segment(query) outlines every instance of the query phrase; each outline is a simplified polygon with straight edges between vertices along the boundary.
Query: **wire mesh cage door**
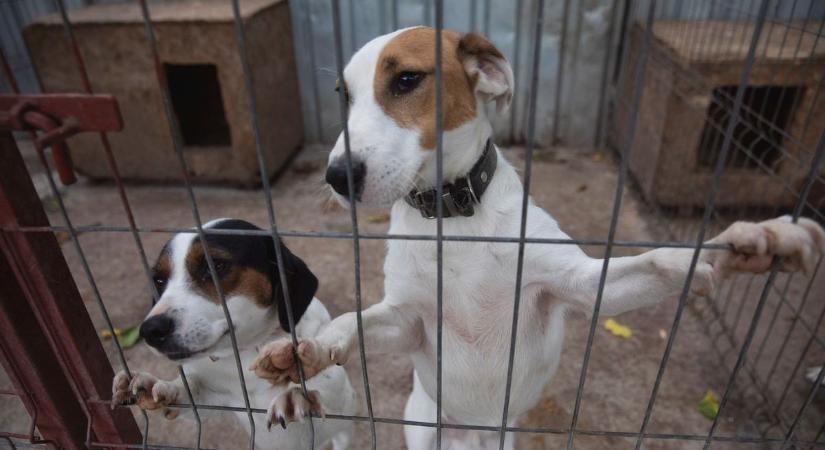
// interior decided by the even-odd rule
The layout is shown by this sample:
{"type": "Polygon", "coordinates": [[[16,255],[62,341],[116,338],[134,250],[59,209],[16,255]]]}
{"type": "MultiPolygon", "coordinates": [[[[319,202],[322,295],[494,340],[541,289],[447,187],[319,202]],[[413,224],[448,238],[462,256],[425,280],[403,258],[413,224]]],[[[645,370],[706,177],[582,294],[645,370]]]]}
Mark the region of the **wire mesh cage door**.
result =
{"type": "MultiPolygon", "coordinates": [[[[671,239],[685,241],[715,234],[736,220],[758,220],[787,213],[795,221],[801,214],[823,222],[822,163],[825,128],[817,117],[822,113],[821,87],[825,78],[821,42],[824,11],[813,2],[685,2],[664,2],[653,24],[627,23],[626,58],[635,61],[646,47],[650,55],[646,70],[625,64],[617,78],[618,93],[614,98],[614,140],[626,135],[627,115],[636,113],[621,90],[644,76],[640,123],[636,125],[635,153],[630,159],[631,170],[643,195],[654,203],[657,217],[671,239]],[[702,212],[701,223],[686,217],[702,212]]],[[[680,305],[645,416],[643,430],[647,426],[672,346],[672,337],[679,328],[683,306],[700,319],[726,378],[721,393],[721,409],[704,440],[706,448],[721,434],[731,435],[734,442],[760,441],[777,443],[778,448],[814,448],[822,435],[822,419],[810,408],[822,382],[816,371],[804,377],[804,367],[817,367],[822,353],[820,324],[825,307],[815,294],[822,281],[819,261],[808,276],[778,273],[775,266],[768,276],[741,275],[725,281],[711,298],[680,299],[680,305]],[[723,423],[736,421],[734,428],[723,423]]]]}
{"type": "MultiPolygon", "coordinates": [[[[235,42],[243,71],[243,83],[262,183],[268,227],[262,233],[277,242],[282,237],[351,240],[359,357],[365,414],[351,416],[330,414],[324,419],[361,422],[371,448],[382,448],[376,425],[412,425],[435,429],[437,449],[447,431],[474,430],[499,433],[498,447],[504,449],[509,436],[554,436],[565,448],[586,447],[587,438],[623,439],[636,448],[664,445],[685,448],[770,446],[784,449],[824,447],[825,420],[815,412],[825,371],[812,371],[809,380],[802,373],[822,363],[825,338],[820,326],[825,316],[821,259],[809,274],[783,274],[777,261],[767,275],[740,275],[719,286],[712,298],[693,298],[689,289],[701,250],[719,249],[704,243],[736,219],[758,220],[787,213],[794,222],[802,215],[825,221],[825,119],[825,101],[819,94],[825,79],[822,5],[812,0],[622,1],[612,2],[608,49],[600,77],[604,92],[596,129],[607,128],[607,139],[617,155],[616,183],[606,235],[597,239],[541,240],[526,235],[534,163],[537,159],[538,95],[545,52],[546,1],[516,2],[535,19],[521,25],[530,37],[526,65],[525,144],[519,235],[515,238],[444,235],[444,205],[437,203],[435,234],[426,236],[363,234],[354,200],[347,232],[287,231],[278,226],[261,129],[240,0],[231,0],[235,42]],[[569,421],[562,427],[522,427],[508,422],[517,335],[525,250],[528,245],[597,245],[605,256],[598,285],[594,313],[588,321],[583,353],[577,360],[575,394],[569,421]],[[435,241],[436,252],[436,421],[416,422],[376,414],[364,342],[361,260],[362,239],[435,241]],[[582,426],[587,390],[593,386],[591,361],[610,261],[617,248],[689,248],[694,255],[665,341],[639,424],[623,430],[582,426]],[[518,245],[512,318],[501,421],[495,424],[453,424],[442,415],[444,242],[507,242],[518,245]],[[682,325],[688,316],[697,317],[711,339],[711,349],[719,358],[718,410],[704,432],[660,432],[655,425],[656,406],[682,325]],[[625,192],[636,187],[648,202],[664,236],[655,241],[621,240],[618,231],[625,192]]],[[[205,230],[184,150],[186,137],[176,114],[167,71],[160,56],[151,2],[137,0],[147,43],[194,229],[149,229],[138,226],[106,134],[99,135],[128,225],[74,225],[62,201],[57,201],[63,225],[3,224],[3,234],[68,233],[103,316],[109,316],[78,237],[79,233],[127,233],[135,242],[150,292],[158,300],[142,238],[143,233],[193,232],[206,245],[206,235],[215,232],[244,235],[236,230],[205,230]]],[[[184,402],[169,407],[191,410],[196,422],[196,437],[190,448],[201,448],[202,424],[200,413],[206,410],[240,412],[251,430],[248,442],[236,446],[252,449],[263,439],[254,432],[266,411],[251,406],[231,315],[219,282],[214,282],[229,329],[242,398],[237,406],[198,404],[190,391],[184,402]]],[[[444,0],[423,2],[434,27],[437,198],[442,197],[444,129],[443,54],[444,0]]],[[[142,412],[142,437],[130,429],[121,443],[116,436],[87,435],[84,443],[91,447],[175,448],[165,443],[149,443],[149,416],[142,412]]],[[[336,76],[344,80],[345,60],[341,0],[329,0],[336,76]]],[[[63,0],[55,1],[85,92],[92,95],[92,85],[63,0]]],[[[338,95],[350,200],[355,198],[347,96],[342,89],[338,95]]],[[[105,394],[81,392],[85,418],[93,416],[92,409],[109,405],[105,394]]],[[[281,249],[275,246],[281,284],[287,286],[281,249]]],[[[298,344],[292,310],[287,308],[292,343],[298,344]]],[[[120,369],[131,372],[122,349],[116,344],[120,369]]],[[[44,159],[54,198],[63,198],[44,159]]],[[[220,279],[207,249],[205,258],[213,280],[220,279]]],[[[555,79],[558,105],[564,81],[560,69],[555,79]]],[[[564,28],[572,0],[564,1],[564,28]]],[[[308,393],[302,368],[299,385],[308,393]]],[[[179,373],[188,390],[187,375],[181,367],[179,373]]],[[[309,419],[312,432],[320,417],[309,419]]],[[[559,68],[565,59],[562,42],[559,68]]],[[[389,9],[396,14],[397,1],[389,9]]]]}

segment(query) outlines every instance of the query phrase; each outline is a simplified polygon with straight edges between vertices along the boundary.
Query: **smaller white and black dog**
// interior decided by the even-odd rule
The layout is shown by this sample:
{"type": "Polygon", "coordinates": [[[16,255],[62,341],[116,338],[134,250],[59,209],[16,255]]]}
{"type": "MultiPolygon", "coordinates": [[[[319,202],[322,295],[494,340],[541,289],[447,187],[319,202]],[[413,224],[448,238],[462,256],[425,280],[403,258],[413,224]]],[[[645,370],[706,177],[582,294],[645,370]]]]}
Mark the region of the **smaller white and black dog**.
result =
{"type": "MultiPolygon", "coordinates": [[[[203,246],[196,233],[179,233],[164,246],[153,269],[153,276],[160,298],[140,327],[140,335],[154,351],[182,365],[196,404],[245,407],[227,321],[206,260],[203,246]]],[[[288,337],[290,328],[272,238],[267,236],[207,234],[206,241],[232,320],[243,367],[248,367],[257,355],[259,346],[276,339],[288,337]]],[[[306,383],[311,396],[307,399],[297,384],[272,384],[251,374],[244,376],[251,408],[267,408],[267,419],[256,421],[257,447],[263,449],[295,449],[309,446],[310,428],[303,418],[312,412],[322,416],[324,412],[353,415],[357,406],[354,391],[343,367],[333,366],[306,383]],[[273,422],[282,425],[270,434],[265,433],[273,422]]],[[[280,242],[297,337],[313,338],[320,328],[331,321],[329,313],[314,296],[319,282],[303,261],[292,253],[280,242]]],[[[134,403],[144,410],[162,409],[166,418],[173,419],[187,408],[167,408],[170,404],[190,402],[181,378],[171,381],[160,380],[148,373],[134,372],[132,380],[122,371],[114,377],[112,405],[134,403]]],[[[348,447],[353,425],[348,421],[326,420],[315,422],[315,444],[320,447],[331,443],[334,450],[342,450],[348,447]]],[[[260,230],[248,222],[232,219],[219,219],[204,225],[206,229],[260,230]]],[[[249,430],[246,412],[236,412],[238,419],[249,430]]]]}

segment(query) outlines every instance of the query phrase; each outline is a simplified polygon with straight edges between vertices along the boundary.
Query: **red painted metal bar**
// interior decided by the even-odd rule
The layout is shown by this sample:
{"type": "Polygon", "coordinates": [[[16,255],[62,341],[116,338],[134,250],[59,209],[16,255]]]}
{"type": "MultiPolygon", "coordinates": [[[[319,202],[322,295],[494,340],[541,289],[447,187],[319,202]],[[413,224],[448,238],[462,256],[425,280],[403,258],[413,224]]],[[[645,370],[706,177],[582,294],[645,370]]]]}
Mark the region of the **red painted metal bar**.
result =
{"type": "Polygon", "coordinates": [[[43,152],[45,147],[52,146],[52,154],[61,182],[66,185],[73,184],[76,180],[69,151],[64,141],[76,133],[87,131],[116,131],[122,129],[122,121],[117,103],[114,97],[106,95],[51,94],[30,96],[16,95],[0,95],[0,130],[35,131],[45,132],[39,136],[32,134],[38,152],[43,152]]]}
{"type": "MultiPolygon", "coordinates": [[[[23,233],[3,229],[0,233],[0,308],[0,342],[3,352],[2,363],[15,385],[15,391],[29,393],[20,398],[36,422],[37,428],[44,438],[67,450],[86,448],[87,439],[123,444],[141,442],[141,434],[131,414],[125,410],[111,410],[95,400],[108,400],[113,372],[53,233],[23,233]],[[86,435],[91,421],[91,436],[86,435]]],[[[0,223],[4,226],[49,226],[48,220],[11,134],[0,131],[0,223]]],[[[113,99],[102,101],[83,96],[77,96],[65,103],[66,96],[47,96],[65,98],[31,103],[31,110],[53,119],[61,130],[69,122],[74,132],[81,130],[96,131],[118,129],[120,125],[119,113],[106,119],[99,111],[117,111],[113,99]],[[96,111],[85,108],[96,103],[102,106],[96,111]]],[[[62,131],[50,134],[58,143],[64,135],[62,131]]],[[[8,108],[8,102],[0,104],[0,110],[8,108]]]]}
{"type": "Polygon", "coordinates": [[[110,95],[64,94],[24,95],[6,95],[0,94],[0,128],[8,129],[4,124],[4,112],[11,112],[16,105],[27,104],[32,108],[43,113],[62,123],[71,118],[77,121],[77,132],[92,131],[118,131],[122,129],[122,121],[120,111],[116,99],[110,95]]]}

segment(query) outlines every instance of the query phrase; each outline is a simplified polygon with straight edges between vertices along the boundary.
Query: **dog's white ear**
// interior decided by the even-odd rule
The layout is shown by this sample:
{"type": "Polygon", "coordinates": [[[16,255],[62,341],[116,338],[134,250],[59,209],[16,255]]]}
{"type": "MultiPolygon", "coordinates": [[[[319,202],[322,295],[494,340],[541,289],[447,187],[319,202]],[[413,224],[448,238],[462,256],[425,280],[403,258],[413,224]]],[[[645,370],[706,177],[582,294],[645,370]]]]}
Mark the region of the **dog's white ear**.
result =
{"type": "Polygon", "coordinates": [[[508,109],[512,101],[514,85],[514,78],[510,64],[494,45],[481,35],[474,33],[469,33],[462,36],[459,42],[458,54],[466,72],[474,84],[475,93],[486,101],[495,100],[497,113],[502,113],[508,109]]]}

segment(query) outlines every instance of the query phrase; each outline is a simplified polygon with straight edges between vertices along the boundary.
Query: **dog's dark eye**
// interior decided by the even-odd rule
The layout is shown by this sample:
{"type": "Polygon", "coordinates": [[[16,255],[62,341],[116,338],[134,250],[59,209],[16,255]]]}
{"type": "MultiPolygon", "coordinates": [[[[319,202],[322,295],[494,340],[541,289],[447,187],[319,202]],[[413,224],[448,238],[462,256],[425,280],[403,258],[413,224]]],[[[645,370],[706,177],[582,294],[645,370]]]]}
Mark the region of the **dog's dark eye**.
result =
{"type": "Polygon", "coordinates": [[[400,72],[393,80],[390,86],[391,93],[395,96],[399,96],[404,95],[415,90],[424,78],[425,74],[420,72],[400,72]]]}
{"type": "MultiPolygon", "coordinates": [[[[231,268],[231,265],[229,261],[217,259],[213,259],[214,268],[217,275],[219,279],[225,277],[229,272],[231,268]]],[[[207,281],[211,279],[211,272],[205,260],[201,272],[201,280],[207,281]]]]}
{"type": "Polygon", "coordinates": [[[158,295],[162,295],[166,287],[167,282],[168,278],[161,274],[157,273],[152,275],[152,281],[155,287],[155,289],[158,295]]]}

